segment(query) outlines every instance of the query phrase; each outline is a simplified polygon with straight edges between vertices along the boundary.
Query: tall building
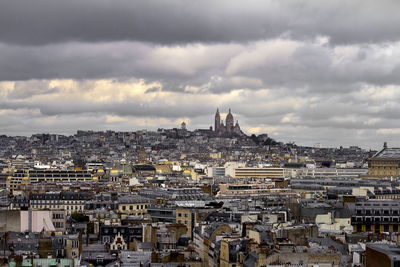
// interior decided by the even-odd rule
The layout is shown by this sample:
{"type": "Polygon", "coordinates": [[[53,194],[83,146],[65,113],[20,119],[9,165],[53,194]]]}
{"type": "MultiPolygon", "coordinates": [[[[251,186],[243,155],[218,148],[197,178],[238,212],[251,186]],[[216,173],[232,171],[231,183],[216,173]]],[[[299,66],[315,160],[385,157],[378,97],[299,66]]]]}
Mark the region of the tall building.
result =
{"type": "Polygon", "coordinates": [[[224,136],[229,137],[235,135],[244,135],[240,128],[238,121],[234,125],[234,118],[231,112],[231,109],[229,109],[229,112],[226,117],[226,126],[221,119],[221,118],[218,107],[215,116],[215,126],[214,130],[217,136],[224,136]]]}

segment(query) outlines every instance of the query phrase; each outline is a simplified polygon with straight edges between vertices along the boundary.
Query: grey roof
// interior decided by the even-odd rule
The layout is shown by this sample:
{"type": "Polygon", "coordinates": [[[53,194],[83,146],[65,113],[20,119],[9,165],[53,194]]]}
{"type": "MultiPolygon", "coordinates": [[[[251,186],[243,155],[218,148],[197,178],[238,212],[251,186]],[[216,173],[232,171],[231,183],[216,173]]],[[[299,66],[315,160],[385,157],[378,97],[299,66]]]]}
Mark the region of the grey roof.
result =
{"type": "Polygon", "coordinates": [[[258,259],[258,255],[256,251],[253,251],[249,253],[245,260],[243,264],[244,267],[251,267],[255,266],[258,259]]]}
{"type": "Polygon", "coordinates": [[[317,237],[319,238],[308,238],[308,241],[318,243],[323,246],[329,247],[331,246],[335,247],[336,250],[343,255],[345,255],[347,254],[346,250],[345,245],[342,244],[333,240],[330,238],[323,238],[317,237]]]}
{"type": "Polygon", "coordinates": [[[124,196],[119,196],[118,201],[121,204],[128,204],[145,203],[150,203],[150,199],[147,198],[142,196],[136,195],[122,195],[124,196]]]}
{"type": "Polygon", "coordinates": [[[383,159],[396,159],[400,158],[400,148],[384,148],[372,157],[372,158],[383,159]]]}
{"type": "Polygon", "coordinates": [[[124,251],[120,251],[120,258],[122,262],[122,266],[140,266],[142,263],[145,267],[146,266],[151,262],[151,256],[152,252],[150,251],[130,251],[122,250],[124,251]]]}

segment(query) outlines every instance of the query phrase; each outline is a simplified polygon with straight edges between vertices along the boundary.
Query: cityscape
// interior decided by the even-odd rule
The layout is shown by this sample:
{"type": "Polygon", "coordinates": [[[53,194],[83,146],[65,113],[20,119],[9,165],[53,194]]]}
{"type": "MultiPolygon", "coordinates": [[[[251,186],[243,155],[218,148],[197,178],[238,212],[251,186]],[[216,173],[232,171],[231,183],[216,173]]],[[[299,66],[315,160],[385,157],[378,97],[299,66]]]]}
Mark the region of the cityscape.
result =
{"type": "Polygon", "coordinates": [[[374,1],[262,0],[235,1],[135,0],[21,0],[15,1],[0,0],[0,267],[293,267],[400,267],[400,53],[400,2],[393,0],[374,1]]]}
{"type": "Polygon", "coordinates": [[[241,129],[230,110],[223,124],[217,108],[213,128],[188,130],[184,121],[178,128],[166,129],[160,128],[156,131],[114,132],[79,131],[71,136],[52,134],[37,134],[27,137],[1,135],[0,140],[0,163],[2,256],[10,264],[21,264],[25,266],[184,266],[362,266],[367,262],[383,261],[396,262],[391,256],[399,239],[400,189],[398,178],[400,174],[400,148],[390,148],[385,142],[379,151],[367,150],[356,146],[335,148],[307,147],[272,139],[265,134],[247,136],[241,129]]]}

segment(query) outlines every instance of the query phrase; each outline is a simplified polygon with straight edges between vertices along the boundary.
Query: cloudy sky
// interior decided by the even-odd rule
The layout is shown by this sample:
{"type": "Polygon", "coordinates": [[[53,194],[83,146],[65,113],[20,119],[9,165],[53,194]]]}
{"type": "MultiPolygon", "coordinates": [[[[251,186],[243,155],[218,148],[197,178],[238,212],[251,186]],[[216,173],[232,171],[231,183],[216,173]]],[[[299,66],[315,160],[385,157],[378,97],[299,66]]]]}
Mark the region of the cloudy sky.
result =
{"type": "Polygon", "coordinates": [[[224,114],[230,108],[246,133],[267,133],[279,141],[294,141],[302,146],[320,143],[324,146],[357,145],[367,148],[379,148],[385,140],[392,146],[400,146],[400,15],[400,0],[338,0],[332,1],[310,0],[288,1],[283,0],[261,1],[204,0],[200,1],[176,0],[162,1],[144,0],[34,0],[0,0],[0,134],[25,135],[44,132],[70,134],[80,129],[133,131],[139,129],[156,129],[160,127],[175,127],[185,120],[190,130],[212,126],[216,107],[224,114]]]}

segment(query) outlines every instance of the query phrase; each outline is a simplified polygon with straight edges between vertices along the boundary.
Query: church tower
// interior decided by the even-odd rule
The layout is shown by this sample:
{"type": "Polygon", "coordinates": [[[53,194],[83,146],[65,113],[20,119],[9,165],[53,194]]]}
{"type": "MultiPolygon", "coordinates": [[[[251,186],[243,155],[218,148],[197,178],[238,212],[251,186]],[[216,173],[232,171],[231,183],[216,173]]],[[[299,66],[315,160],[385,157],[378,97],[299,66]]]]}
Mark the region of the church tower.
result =
{"type": "Polygon", "coordinates": [[[237,121],[234,127],[233,133],[234,132],[236,134],[240,135],[241,134],[241,130],[239,124],[239,122],[237,121]]]}
{"type": "Polygon", "coordinates": [[[234,126],[234,122],[233,115],[231,113],[231,109],[229,109],[229,112],[226,117],[226,128],[228,133],[232,133],[233,131],[234,126]]]}
{"type": "Polygon", "coordinates": [[[214,129],[217,134],[220,130],[221,124],[221,120],[220,115],[218,107],[215,115],[215,127],[214,129]]]}

